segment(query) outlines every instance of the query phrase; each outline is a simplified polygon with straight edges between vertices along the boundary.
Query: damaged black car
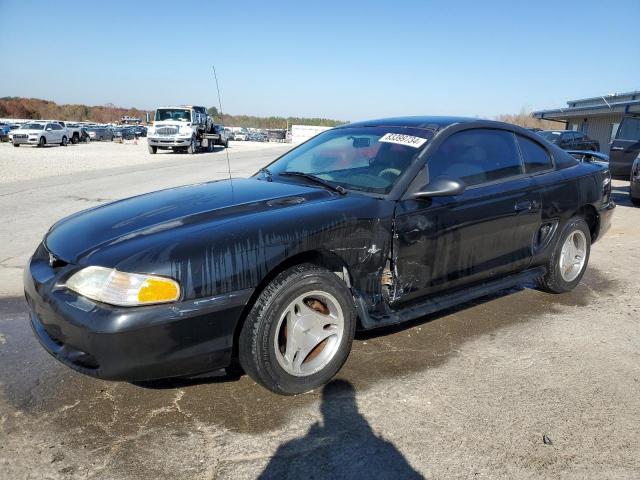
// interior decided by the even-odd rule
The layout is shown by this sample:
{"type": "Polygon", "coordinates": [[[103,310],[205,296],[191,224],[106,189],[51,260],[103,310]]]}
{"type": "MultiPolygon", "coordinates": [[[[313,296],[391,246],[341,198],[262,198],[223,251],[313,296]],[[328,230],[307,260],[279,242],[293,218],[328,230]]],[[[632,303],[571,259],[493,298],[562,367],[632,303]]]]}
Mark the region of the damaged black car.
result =
{"type": "Polygon", "coordinates": [[[565,292],[577,286],[587,266],[591,245],[607,231],[615,205],[611,198],[610,174],[606,163],[579,161],[534,133],[511,124],[473,119],[441,117],[409,117],[355,123],[328,130],[283,155],[248,179],[233,179],[167,189],[92,208],[59,221],[48,232],[25,269],[24,286],[34,332],[47,352],[79,372],[105,379],[135,381],[201,374],[238,363],[256,382],[280,395],[306,392],[329,381],[347,360],[356,329],[373,329],[409,320],[532,280],[548,292],[565,292]]]}

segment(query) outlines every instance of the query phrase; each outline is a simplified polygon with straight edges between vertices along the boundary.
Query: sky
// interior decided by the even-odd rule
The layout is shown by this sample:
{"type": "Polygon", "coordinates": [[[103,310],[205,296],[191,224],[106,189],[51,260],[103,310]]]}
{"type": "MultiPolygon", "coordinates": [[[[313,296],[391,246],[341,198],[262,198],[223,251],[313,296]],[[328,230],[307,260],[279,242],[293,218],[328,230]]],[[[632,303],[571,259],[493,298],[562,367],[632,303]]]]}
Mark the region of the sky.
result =
{"type": "Polygon", "coordinates": [[[374,1],[187,1],[70,1],[0,0],[0,96],[36,97],[63,103],[106,104],[147,109],[173,104],[218,105],[212,66],[216,68],[225,114],[323,117],[350,121],[398,115],[459,115],[491,118],[499,114],[564,106],[567,100],[640,90],[640,41],[636,35],[640,19],[640,0],[578,1],[374,1]]]}

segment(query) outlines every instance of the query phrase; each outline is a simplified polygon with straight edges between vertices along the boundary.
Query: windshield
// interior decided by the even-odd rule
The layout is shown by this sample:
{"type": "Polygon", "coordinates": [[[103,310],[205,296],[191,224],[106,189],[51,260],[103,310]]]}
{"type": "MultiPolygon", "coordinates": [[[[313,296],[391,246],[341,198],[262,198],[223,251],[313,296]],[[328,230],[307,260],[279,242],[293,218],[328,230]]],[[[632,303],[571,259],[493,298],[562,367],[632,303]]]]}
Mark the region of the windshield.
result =
{"type": "Polygon", "coordinates": [[[553,131],[538,131],[540,132],[536,132],[536,133],[550,142],[553,142],[559,140],[561,136],[561,132],[553,131]]]}
{"type": "Polygon", "coordinates": [[[189,109],[158,109],[155,114],[155,121],[165,121],[169,120],[189,122],[191,121],[191,115],[189,109]]]}
{"type": "Polygon", "coordinates": [[[45,128],[44,125],[45,124],[35,123],[28,123],[21,126],[20,129],[42,130],[45,128]]]}
{"type": "MultiPolygon", "coordinates": [[[[399,127],[367,127],[351,128],[347,127],[326,131],[286,154],[268,166],[269,172],[275,176],[284,172],[300,172],[313,175],[332,184],[349,189],[385,194],[389,192],[398,179],[407,169],[432,136],[432,132],[428,130],[399,127]]],[[[287,181],[300,181],[300,177],[286,176],[287,181]]]]}

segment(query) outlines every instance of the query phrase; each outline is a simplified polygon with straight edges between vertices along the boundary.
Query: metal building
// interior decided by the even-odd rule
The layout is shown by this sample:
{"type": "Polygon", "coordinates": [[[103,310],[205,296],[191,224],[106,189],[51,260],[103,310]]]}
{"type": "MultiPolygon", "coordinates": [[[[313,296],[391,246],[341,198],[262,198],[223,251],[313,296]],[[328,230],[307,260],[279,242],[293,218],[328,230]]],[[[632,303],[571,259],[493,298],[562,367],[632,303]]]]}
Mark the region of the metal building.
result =
{"type": "Polygon", "coordinates": [[[558,124],[559,128],[564,128],[570,130],[581,131],[591,138],[599,141],[601,150],[605,153],[609,152],[610,143],[615,136],[623,116],[633,114],[640,115],[640,90],[626,93],[615,94],[576,100],[567,101],[567,107],[549,110],[536,111],[532,113],[535,118],[563,122],[564,126],[558,124]]]}

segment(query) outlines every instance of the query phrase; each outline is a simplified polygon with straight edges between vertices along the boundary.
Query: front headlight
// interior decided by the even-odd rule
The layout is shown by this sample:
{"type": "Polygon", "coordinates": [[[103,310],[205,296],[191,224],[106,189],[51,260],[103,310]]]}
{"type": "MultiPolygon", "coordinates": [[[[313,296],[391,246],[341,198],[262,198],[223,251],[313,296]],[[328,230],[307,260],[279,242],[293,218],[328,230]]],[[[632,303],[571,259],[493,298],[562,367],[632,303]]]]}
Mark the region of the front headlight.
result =
{"type": "Polygon", "coordinates": [[[180,295],[180,287],[176,281],[168,278],[152,275],[129,273],[121,272],[114,269],[96,266],[91,266],[83,269],[72,275],[66,283],[66,287],[84,296],[97,301],[118,306],[136,306],[170,302],[177,300],[180,295]]]}

